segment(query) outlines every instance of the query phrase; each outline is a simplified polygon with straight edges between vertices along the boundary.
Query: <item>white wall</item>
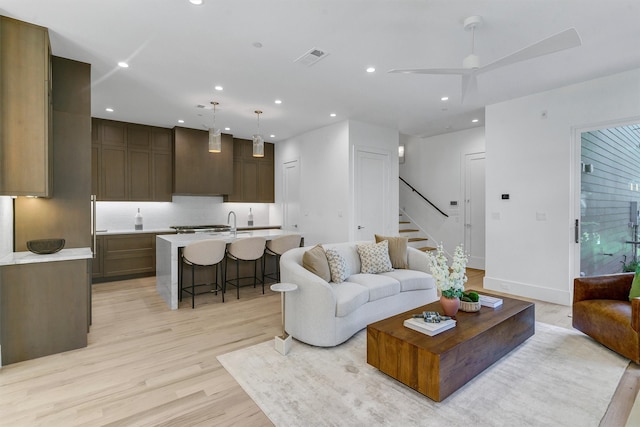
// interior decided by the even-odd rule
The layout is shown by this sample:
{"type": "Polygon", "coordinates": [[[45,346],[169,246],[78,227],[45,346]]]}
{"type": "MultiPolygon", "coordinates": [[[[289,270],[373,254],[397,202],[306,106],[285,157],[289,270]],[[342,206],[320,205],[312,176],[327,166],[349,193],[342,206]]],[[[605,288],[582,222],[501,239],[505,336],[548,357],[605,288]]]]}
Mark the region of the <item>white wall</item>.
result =
{"type": "Polygon", "coordinates": [[[193,225],[226,224],[229,211],[233,211],[237,214],[237,227],[246,227],[250,207],[254,216],[254,226],[282,225],[278,222],[270,222],[270,204],[258,203],[223,203],[222,197],[173,196],[173,202],[98,202],[96,212],[96,230],[106,230],[117,231],[134,229],[134,217],[139,207],[143,218],[144,229],[151,230],[166,229],[171,226],[180,225],[193,225]]]}
{"type": "Polygon", "coordinates": [[[573,220],[579,217],[579,207],[575,206],[574,168],[580,162],[579,153],[572,153],[576,128],[588,128],[600,123],[612,122],[640,116],[640,69],[631,71],[509,101],[487,107],[485,116],[486,148],[486,266],[485,287],[515,294],[568,305],[571,304],[573,280],[576,273],[575,254],[579,247],[574,241],[573,220]],[[510,193],[510,201],[501,200],[502,193],[510,193]]]}
{"type": "Polygon", "coordinates": [[[11,197],[7,196],[0,196],[0,258],[12,252],[13,252],[13,211],[12,207],[13,205],[11,197]]]}
{"type": "Polygon", "coordinates": [[[464,242],[464,190],[463,171],[465,154],[485,152],[485,141],[484,128],[480,127],[426,138],[401,135],[401,141],[405,146],[405,163],[400,165],[399,175],[450,217],[445,217],[424,201],[406,185],[400,182],[400,206],[414,223],[427,234],[432,246],[442,242],[445,252],[452,254],[456,245],[464,242]],[[451,201],[458,201],[458,207],[449,206],[451,201]]]}
{"type": "Polygon", "coordinates": [[[301,192],[299,229],[305,237],[305,245],[311,245],[319,243],[342,242],[354,239],[355,233],[353,182],[353,160],[354,147],[371,147],[389,153],[392,165],[390,170],[393,181],[389,204],[389,209],[397,219],[397,149],[399,136],[397,130],[390,129],[354,121],[345,121],[311,131],[276,144],[276,170],[275,174],[276,196],[276,206],[273,210],[273,216],[277,217],[276,221],[282,222],[282,212],[277,203],[282,203],[283,176],[282,172],[283,164],[298,159],[300,167],[300,186],[301,192]]]}
{"type": "MultiPolygon", "coordinates": [[[[350,203],[349,194],[349,123],[345,121],[314,130],[275,144],[276,153],[275,178],[276,204],[282,203],[283,174],[282,173],[283,163],[298,159],[300,170],[300,207],[299,230],[304,236],[306,245],[321,243],[338,242],[347,240],[350,203]]],[[[277,220],[282,222],[282,216],[277,220]]]]}

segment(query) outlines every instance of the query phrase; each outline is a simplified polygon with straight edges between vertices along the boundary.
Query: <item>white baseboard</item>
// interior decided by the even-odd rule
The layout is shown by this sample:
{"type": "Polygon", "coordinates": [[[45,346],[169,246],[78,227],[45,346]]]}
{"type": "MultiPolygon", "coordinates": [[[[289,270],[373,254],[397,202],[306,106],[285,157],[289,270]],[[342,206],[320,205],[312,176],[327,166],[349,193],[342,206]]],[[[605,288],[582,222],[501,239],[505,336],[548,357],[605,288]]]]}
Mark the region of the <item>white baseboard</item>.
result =
{"type": "Polygon", "coordinates": [[[510,294],[516,296],[520,296],[557,304],[569,306],[572,304],[572,296],[570,291],[547,288],[536,285],[523,283],[485,276],[483,284],[484,289],[510,294]]]}

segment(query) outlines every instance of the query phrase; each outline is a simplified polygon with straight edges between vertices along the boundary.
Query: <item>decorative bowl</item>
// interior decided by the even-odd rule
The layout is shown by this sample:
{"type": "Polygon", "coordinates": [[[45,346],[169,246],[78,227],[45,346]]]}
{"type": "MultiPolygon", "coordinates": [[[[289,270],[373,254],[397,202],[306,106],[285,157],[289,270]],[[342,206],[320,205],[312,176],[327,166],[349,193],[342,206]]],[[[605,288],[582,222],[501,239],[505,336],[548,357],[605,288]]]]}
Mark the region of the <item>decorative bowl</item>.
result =
{"type": "Polygon", "coordinates": [[[57,238],[53,239],[43,239],[27,241],[27,247],[30,252],[37,254],[51,254],[55,253],[59,251],[64,247],[65,243],[65,239],[57,238]]]}
{"type": "Polygon", "coordinates": [[[461,311],[468,312],[476,312],[480,310],[481,306],[480,302],[472,302],[462,301],[461,299],[459,308],[461,311]]]}

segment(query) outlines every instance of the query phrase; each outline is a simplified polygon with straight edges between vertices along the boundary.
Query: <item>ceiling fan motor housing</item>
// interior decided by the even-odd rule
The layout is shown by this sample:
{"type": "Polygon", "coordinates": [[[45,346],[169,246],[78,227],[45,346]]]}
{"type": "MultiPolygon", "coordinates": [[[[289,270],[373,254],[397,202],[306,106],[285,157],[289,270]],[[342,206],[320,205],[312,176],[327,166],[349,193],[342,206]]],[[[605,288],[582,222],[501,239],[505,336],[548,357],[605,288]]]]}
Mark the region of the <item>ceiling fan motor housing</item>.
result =
{"type": "Polygon", "coordinates": [[[483,24],[483,20],[481,16],[470,16],[464,20],[464,29],[467,30],[471,30],[475,28],[479,27],[483,24]]]}

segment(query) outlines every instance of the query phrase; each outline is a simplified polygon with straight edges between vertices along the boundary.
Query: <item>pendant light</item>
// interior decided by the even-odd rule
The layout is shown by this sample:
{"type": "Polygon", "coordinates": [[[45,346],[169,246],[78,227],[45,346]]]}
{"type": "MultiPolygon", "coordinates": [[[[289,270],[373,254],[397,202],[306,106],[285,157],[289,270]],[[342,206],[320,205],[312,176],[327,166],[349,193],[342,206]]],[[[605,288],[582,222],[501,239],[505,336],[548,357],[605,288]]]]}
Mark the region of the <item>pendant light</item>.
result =
{"type": "Polygon", "coordinates": [[[213,101],[211,103],[213,106],[213,127],[208,129],[208,138],[209,152],[214,153],[221,153],[221,133],[220,129],[215,129],[216,121],[216,106],[220,103],[213,101]]]}
{"type": "Polygon", "coordinates": [[[261,113],[262,115],[262,110],[256,110],[254,111],[257,115],[257,133],[253,135],[253,157],[264,157],[264,140],[260,134],[259,123],[259,118],[261,113]]]}

